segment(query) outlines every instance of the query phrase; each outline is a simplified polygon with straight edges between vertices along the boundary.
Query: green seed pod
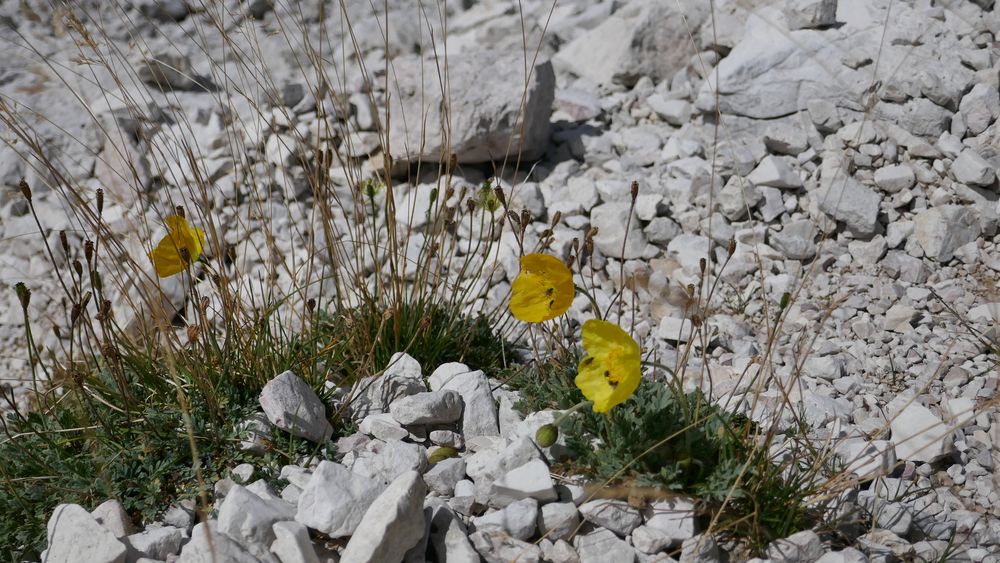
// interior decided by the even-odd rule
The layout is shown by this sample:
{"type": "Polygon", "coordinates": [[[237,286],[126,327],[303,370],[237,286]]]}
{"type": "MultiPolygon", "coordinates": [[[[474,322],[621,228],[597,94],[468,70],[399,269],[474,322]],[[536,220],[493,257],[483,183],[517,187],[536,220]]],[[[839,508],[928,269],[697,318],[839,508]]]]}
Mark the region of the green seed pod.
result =
{"type": "Polygon", "coordinates": [[[559,433],[558,427],[552,424],[547,424],[540,427],[536,432],[535,438],[538,445],[543,448],[552,446],[556,441],[558,439],[559,433]]]}
{"type": "Polygon", "coordinates": [[[459,454],[456,449],[449,447],[441,447],[433,452],[428,458],[428,462],[431,466],[446,459],[457,457],[459,454]]]}

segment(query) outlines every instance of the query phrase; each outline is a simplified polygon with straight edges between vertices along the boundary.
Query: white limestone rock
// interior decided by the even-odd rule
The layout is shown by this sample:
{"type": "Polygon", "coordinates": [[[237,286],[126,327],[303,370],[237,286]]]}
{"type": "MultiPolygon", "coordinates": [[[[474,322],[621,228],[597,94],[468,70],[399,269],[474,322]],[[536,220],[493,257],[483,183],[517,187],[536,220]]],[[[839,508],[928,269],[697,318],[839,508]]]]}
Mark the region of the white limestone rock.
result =
{"type": "Polygon", "coordinates": [[[356,529],[364,531],[352,535],[341,556],[340,563],[365,563],[375,561],[401,561],[407,551],[419,543],[425,532],[425,518],[423,506],[427,491],[426,486],[417,471],[410,471],[401,475],[386,488],[371,504],[356,529]]]}
{"type": "Polygon", "coordinates": [[[461,428],[465,440],[480,436],[499,436],[498,417],[497,408],[492,395],[490,384],[484,373],[479,370],[472,371],[462,363],[448,363],[440,366],[432,373],[428,380],[432,390],[436,391],[453,390],[460,394],[464,405],[461,428]]]}
{"type": "Polygon", "coordinates": [[[84,561],[91,563],[124,563],[126,558],[126,546],[116,538],[114,534],[99,524],[92,515],[81,506],[73,504],[60,504],[54,509],[47,526],[47,550],[45,559],[46,563],[77,563],[84,561]]]}
{"type": "Polygon", "coordinates": [[[325,442],[332,435],[333,429],[326,417],[326,407],[308,384],[291,371],[286,371],[268,382],[264,387],[260,396],[260,404],[269,421],[276,427],[297,436],[319,443],[325,442]]]}
{"type": "Polygon", "coordinates": [[[381,492],[381,488],[377,482],[364,476],[352,472],[342,465],[325,460],[320,462],[300,496],[295,520],[311,528],[319,531],[333,538],[349,536],[353,534],[369,506],[381,492]]]}

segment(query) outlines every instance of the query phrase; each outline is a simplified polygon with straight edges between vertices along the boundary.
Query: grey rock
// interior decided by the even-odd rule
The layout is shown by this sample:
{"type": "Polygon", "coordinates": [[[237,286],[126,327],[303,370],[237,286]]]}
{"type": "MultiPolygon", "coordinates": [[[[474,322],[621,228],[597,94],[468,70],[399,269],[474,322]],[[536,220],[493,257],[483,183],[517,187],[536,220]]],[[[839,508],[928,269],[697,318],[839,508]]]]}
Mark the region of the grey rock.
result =
{"type": "Polygon", "coordinates": [[[461,428],[464,439],[468,440],[477,436],[499,436],[498,417],[497,408],[492,395],[490,385],[484,373],[478,370],[473,371],[463,364],[449,363],[438,367],[427,380],[434,391],[455,390],[461,395],[464,405],[461,428]]]}
{"type": "Polygon", "coordinates": [[[669,99],[665,98],[660,94],[655,94],[647,98],[646,102],[654,112],[670,125],[681,126],[690,121],[693,109],[692,105],[687,100],[677,99],[669,99]]]}
{"type": "Polygon", "coordinates": [[[53,511],[47,525],[47,550],[45,559],[46,563],[77,563],[84,560],[90,563],[124,563],[126,558],[126,546],[116,538],[114,534],[103,527],[81,506],[73,504],[60,504],[53,511]]]}
{"type": "Polygon", "coordinates": [[[816,563],[868,563],[868,558],[862,552],[850,547],[848,547],[840,551],[832,551],[826,553],[816,560],[816,563]]]}
{"type": "Polygon", "coordinates": [[[857,236],[867,239],[876,233],[878,222],[878,216],[882,200],[882,196],[850,177],[842,177],[817,190],[812,194],[816,199],[820,210],[838,221],[843,222],[848,229],[857,236]]]}
{"type": "Polygon", "coordinates": [[[169,507],[162,518],[162,522],[166,525],[176,527],[185,531],[188,535],[195,523],[196,511],[195,501],[191,499],[183,500],[169,507]]]}
{"type": "Polygon", "coordinates": [[[785,189],[796,189],[802,187],[802,182],[798,174],[785,158],[771,155],[763,159],[757,167],[747,176],[747,180],[758,186],[767,186],[785,189]]]}
{"type": "Polygon", "coordinates": [[[534,535],[539,514],[538,509],[538,501],[532,498],[526,498],[511,503],[502,509],[493,511],[472,519],[473,524],[477,530],[497,529],[502,530],[518,540],[527,540],[534,535]]]}
{"type": "Polygon", "coordinates": [[[726,183],[719,195],[718,200],[719,209],[723,216],[732,221],[737,221],[747,218],[749,211],[756,207],[763,196],[758,188],[751,183],[737,176],[733,176],[726,183]]]}
{"type": "Polygon", "coordinates": [[[239,484],[245,484],[249,483],[253,476],[255,469],[253,465],[248,463],[242,463],[231,469],[230,473],[232,478],[239,484]]]}
{"type": "Polygon", "coordinates": [[[603,529],[599,529],[584,535],[577,535],[573,540],[573,547],[577,550],[581,563],[603,563],[611,561],[629,563],[635,560],[636,555],[632,547],[609,530],[603,529]]]}
{"type": "Polygon", "coordinates": [[[765,552],[768,558],[774,562],[789,563],[812,563],[821,557],[825,551],[821,540],[817,534],[809,529],[794,534],[786,538],[775,541],[769,544],[765,552]]]}
{"type": "Polygon", "coordinates": [[[404,473],[415,470],[422,473],[426,466],[426,455],[423,447],[417,444],[394,441],[373,444],[376,450],[376,455],[359,457],[350,468],[353,472],[367,477],[384,486],[394,481],[404,473]]]}
{"type": "Polygon", "coordinates": [[[917,214],[914,220],[914,227],[913,238],[918,242],[924,253],[928,257],[944,263],[951,259],[958,248],[977,239],[980,234],[980,224],[974,212],[970,207],[958,205],[947,205],[936,207],[932,207],[917,214]]]}
{"type": "Polygon", "coordinates": [[[921,462],[933,462],[951,453],[954,447],[949,426],[927,408],[913,400],[891,418],[890,427],[897,457],[902,460],[921,462]]]}
{"type": "Polygon", "coordinates": [[[541,459],[534,459],[505,473],[491,484],[490,491],[494,501],[501,505],[505,503],[527,498],[533,498],[543,502],[553,501],[558,498],[548,467],[541,459]]]}
{"type": "Polygon", "coordinates": [[[884,191],[891,193],[895,193],[912,188],[916,181],[916,177],[912,169],[907,164],[896,164],[880,168],[875,172],[874,177],[875,184],[884,191]]]}
{"type": "Polygon", "coordinates": [[[698,1],[685,0],[681,3],[639,2],[618,11],[591,30],[580,34],[559,50],[555,58],[557,65],[598,84],[620,84],[630,88],[642,77],[648,77],[654,81],[668,79],[685,66],[696,51],[689,38],[689,29],[696,29],[707,14],[707,7],[698,1]]]}
{"type": "Polygon", "coordinates": [[[293,519],[294,514],[291,508],[275,502],[269,502],[252,493],[242,486],[234,485],[226,496],[219,511],[218,530],[236,540],[255,556],[259,556],[262,550],[266,550],[275,539],[272,527],[276,522],[293,519]]]}
{"type": "Polygon", "coordinates": [[[408,354],[400,352],[393,355],[382,374],[374,377],[362,379],[355,383],[350,396],[350,409],[353,419],[359,421],[371,414],[388,412],[389,405],[398,398],[426,391],[420,364],[408,354]]]}
{"type": "Polygon", "coordinates": [[[102,527],[110,532],[117,538],[121,538],[136,532],[135,528],[121,503],[117,500],[112,499],[104,502],[92,511],[91,515],[102,527]]]}
{"type": "Polygon", "coordinates": [[[784,224],[781,231],[771,232],[769,236],[769,244],[788,258],[795,260],[808,260],[815,256],[816,252],[815,238],[818,233],[815,223],[808,219],[801,219],[784,224]]]}
{"type": "Polygon", "coordinates": [[[306,526],[294,521],[281,521],[274,524],[272,529],[276,540],[270,546],[271,552],[275,554],[282,563],[320,563],[307,530],[306,526]]]}
{"type": "Polygon", "coordinates": [[[789,28],[793,30],[798,29],[827,27],[836,24],[837,0],[794,0],[787,3],[784,9],[789,28]]]}
{"type": "Polygon", "coordinates": [[[374,501],[365,513],[357,528],[365,532],[352,535],[341,556],[340,563],[365,563],[373,561],[400,561],[408,550],[419,543],[425,532],[425,525],[423,505],[427,490],[418,472],[411,471],[401,475],[386,488],[374,501]]]}
{"type": "Polygon", "coordinates": [[[176,50],[166,50],[144,56],[137,66],[136,74],[141,81],[162,91],[177,90],[192,90],[205,89],[208,85],[208,81],[200,78],[194,72],[190,57],[176,50]]]}
{"type": "Polygon", "coordinates": [[[158,560],[166,560],[169,556],[179,554],[181,548],[187,539],[186,531],[172,526],[164,526],[157,528],[150,528],[143,532],[128,536],[125,542],[128,550],[126,557],[126,563],[133,563],[143,557],[158,560]]]}
{"type": "Polygon", "coordinates": [[[326,408],[307,383],[290,371],[286,371],[268,382],[264,387],[260,396],[260,404],[269,421],[276,427],[297,436],[319,443],[325,442],[332,435],[333,429],[326,417],[326,408]]]}
{"type": "Polygon", "coordinates": [[[240,449],[263,456],[272,441],[273,427],[269,421],[266,414],[257,412],[253,414],[237,426],[237,433],[240,437],[240,449]]]}
{"type": "Polygon", "coordinates": [[[538,516],[537,523],[538,531],[551,541],[564,540],[570,539],[577,529],[580,523],[579,513],[576,506],[573,502],[553,502],[542,506],[538,516]]]}
{"type": "Polygon", "coordinates": [[[176,563],[279,563],[277,559],[269,555],[265,558],[258,558],[248,552],[235,540],[217,530],[215,520],[207,523],[199,523],[193,528],[190,541],[185,544],[176,563]]]}
{"type": "Polygon", "coordinates": [[[511,561],[530,563],[538,563],[541,559],[541,549],[536,545],[518,540],[499,530],[476,531],[468,537],[476,550],[487,563],[507,563],[511,561]]]}
{"type": "Polygon", "coordinates": [[[395,400],[390,406],[390,412],[395,420],[403,425],[425,424],[439,424],[453,422],[459,419],[462,415],[462,396],[456,391],[450,390],[419,393],[395,400]]]}
{"type": "Polygon", "coordinates": [[[936,138],[948,129],[952,116],[952,112],[925,98],[913,98],[902,104],[882,102],[877,102],[872,113],[878,118],[885,121],[895,123],[913,135],[936,138]]]}
{"type": "Polygon", "coordinates": [[[466,474],[466,461],[462,458],[450,458],[441,461],[433,465],[424,475],[424,480],[429,488],[440,495],[448,497],[453,495],[455,486],[458,482],[465,478],[466,474]]]}
{"type": "Polygon", "coordinates": [[[978,135],[985,131],[1000,115],[1000,95],[996,86],[985,83],[978,83],[962,98],[959,108],[971,135],[978,135]]]}
{"type": "Polygon", "coordinates": [[[680,563],[712,563],[720,561],[720,551],[717,543],[710,535],[704,534],[699,535],[685,540],[682,545],[681,555],[679,559],[680,563]]]}
{"type": "Polygon", "coordinates": [[[960,153],[953,163],[951,170],[956,180],[963,183],[975,186],[986,186],[995,182],[997,177],[996,169],[990,163],[971,148],[967,148],[960,153]]]}
{"type": "Polygon", "coordinates": [[[467,531],[461,520],[449,509],[443,508],[436,511],[432,516],[430,543],[439,561],[445,561],[457,563],[480,563],[480,557],[469,540],[467,531]]]}
{"type": "Polygon", "coordinates": [[[641,258],[647,243],[638,219],[632,211],[630,216],[631,204],[626,202],[610,202],[598,206],[592,209],[590,218],[593,226],[599,229],[594,239],[595,244],[603,255],[613,257],[621,257],[624,249],[624,256],[625,260],[641,258]]]}
{"type": "Polygon", "coordinates": [[[333,538],[349,536],[353,534],[369,506],[381,491],[379,484],[371,479],[354,473],[342,465],[324,460],[320,462],[300,496],[295,520],[333,538]]]}
{"type": "Polygon", "coordinates": [[[374,413],[365,417],[358,425],[358,431],[365,434],[384,441],[397,441],[402,440],[408,436],[409,432],[389,413],[374,413]]]}
{"type": "Polygon", "coordinates": [[[555,91],[555,79],[551,63],[543,60],[534,65],[525,85],[523,57],[511,52],[488,50],[449,55],[447,63],[449,91],[443,94],[437,73],[426,71],[445,63],[432,58],[400,57],[393,59],[394,81],[389,138],[391,154],[396,162],[446,162],[454,153],[459,163],[475,163],[501,160],[519,153],[522,159],[533,160],[544,154],[549,138],[549,122],[555,91]],[[440,99],[453,100],[444,112],[440,99]]]}
{"type": "Polygon", "coordinates": [[[543,560],[553,563],[580,563],[580,559],[578,554],[572,546],[564,540],[558,540],[554,542],[544,540],[539,544],[543,553],[543,560]]]}
{"type": "Polygon", "coordinates": [[[623,537],[629,534],[644,521],[639,510],[633,507],[626,502],[612,499],[597,499],[585,503],[579,507],[579,512],[585,520],[608,529],[623,537]]]}
{"type": "Polygon", "coordinates": [[[696,529],[696,515],[693,503],[687,500],[678,498],[654,503],[644,513],[644,524],[632,531],[632,542],[637,549],[645,553],[652,554],[680,545],[683,541],[695,535],[696,529]]]}

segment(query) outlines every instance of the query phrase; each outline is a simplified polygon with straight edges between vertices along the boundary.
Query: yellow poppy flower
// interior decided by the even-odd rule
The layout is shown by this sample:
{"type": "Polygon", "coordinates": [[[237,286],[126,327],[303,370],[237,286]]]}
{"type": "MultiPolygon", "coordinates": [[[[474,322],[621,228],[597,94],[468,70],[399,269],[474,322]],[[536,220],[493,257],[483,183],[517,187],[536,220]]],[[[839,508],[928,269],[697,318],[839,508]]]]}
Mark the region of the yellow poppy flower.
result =
{"type": "Polygon", "coordinates": [[[154,265],[155,271],[159,277],[168,277],[183,271],[200,257],[203,250],[205,239],[205,232],[200,228],[192,227],[183,216],[173,215],[165,219],[169,232],[149,255],[154,265]]]}
{"type": "Polygon", "coordinates": [[[615,324],[600,320],[592,319],[585,322],[582,328],[582,341],[586,355],[579,365],[575,383],[587,399],[593,401],[593,411],[598,412],[605,412],[626,400],[634,393],[641,379],[641,369],[640,348],[631,336],[615,324]]]}
{"type": "Polygon", "coordinates": [[[571,305],[575,295],[575,291],[570,270],[562,261],[552,256],[536,253],[524,255],[520,260],[521,272],[512,284],[512,292],[509,308],[514,317],[525,322],[536,323],[552,319],[564,313],[571,305]]]}

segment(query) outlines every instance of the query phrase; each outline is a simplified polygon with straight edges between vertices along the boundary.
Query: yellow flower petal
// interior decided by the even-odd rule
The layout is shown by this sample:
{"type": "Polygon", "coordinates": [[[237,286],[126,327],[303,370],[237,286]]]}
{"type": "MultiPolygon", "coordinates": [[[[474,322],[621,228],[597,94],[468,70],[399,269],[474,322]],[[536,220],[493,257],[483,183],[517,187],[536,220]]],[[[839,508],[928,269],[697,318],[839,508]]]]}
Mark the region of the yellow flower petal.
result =
{"type": "Polygon", "coordinates": [[[632,337],[618,326],[605,321],[590,319],[582,327],[583,344],[586,355],[579,365],[575,383],[587,399],[593,401],[593,411],[598,412],[605,412],[629,398],[637,388],[641,379],[641,350],[632,337]]]}
{"type": "Polygon", "coordinates": [[[168,277],[183,271],[192,263],[198,260],[204,248],[205,234],[202,229],[190,226],[184,217],[174,215],[165,219],[169,232],[149,255],[154,265],[154,269],[159,277],[168,277]]]}
{"type": "Polygon", "coordinates": [[[575,291],[570,270],[562,261],[552,256],[536,253],[523,256],[520,260],[522,270],[512,284],[512,293],[509,307],[514,317],[525,322],[535,323],[549,320],[563,314],[570,306],[575,296],[575,291]]]}

